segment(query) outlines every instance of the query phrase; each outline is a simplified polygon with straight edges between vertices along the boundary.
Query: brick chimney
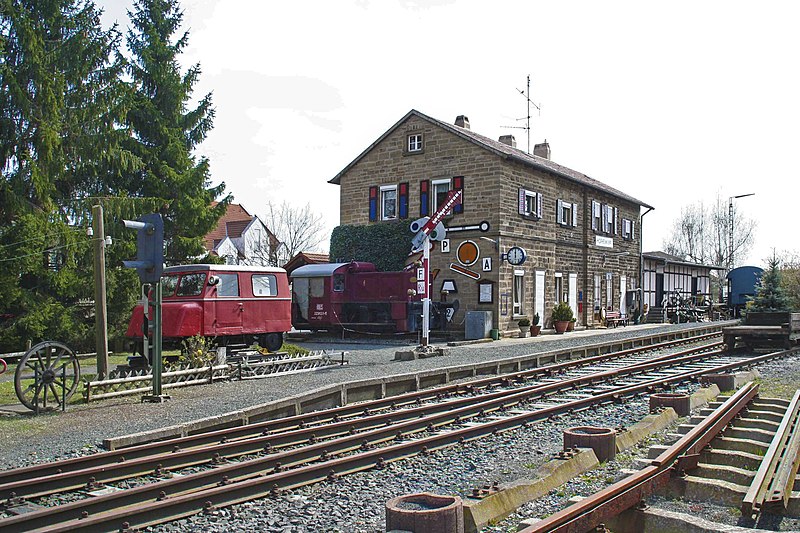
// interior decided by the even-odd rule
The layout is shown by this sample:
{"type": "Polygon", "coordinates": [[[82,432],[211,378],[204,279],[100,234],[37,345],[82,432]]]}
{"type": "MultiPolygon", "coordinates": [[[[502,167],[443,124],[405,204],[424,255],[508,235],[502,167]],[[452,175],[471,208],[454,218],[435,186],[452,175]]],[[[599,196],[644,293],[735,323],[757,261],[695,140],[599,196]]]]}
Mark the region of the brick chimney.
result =
{"type": "Polygon", "coordinates": [[[534,150],[533,154],[536,156],[542,157],[549,160],[551,157],[551,152],[549,144],[546,140],[542,143],[539,143],[534,146],[534,150]]]}
{"type": "Polygon", "coordinates": [[[516,141],[514,136],[512,135],[503,135],[499,137],[499,142],[510,146],[516,148],[516,141]]]}
{"type": "Polygon", "coordinates": [[[464,115],[458,115],[455,121],[455,125],[466,129],[470,129],[470,126],[468,117],[464,115]]]}

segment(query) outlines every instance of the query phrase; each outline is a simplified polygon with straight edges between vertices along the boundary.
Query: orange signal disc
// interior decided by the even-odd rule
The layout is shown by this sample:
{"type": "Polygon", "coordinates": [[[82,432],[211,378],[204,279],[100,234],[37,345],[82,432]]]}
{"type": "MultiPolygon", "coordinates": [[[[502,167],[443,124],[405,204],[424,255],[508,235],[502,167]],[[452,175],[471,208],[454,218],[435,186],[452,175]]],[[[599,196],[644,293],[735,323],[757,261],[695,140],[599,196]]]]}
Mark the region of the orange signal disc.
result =
{"type": "Polygon", "coordinates": [[[470,266],[475,264],[478,260],[480,256],[479,247],[474,241],[466,240],[459,245],[456,256],[460,263],[465,266],[470,266]]]}

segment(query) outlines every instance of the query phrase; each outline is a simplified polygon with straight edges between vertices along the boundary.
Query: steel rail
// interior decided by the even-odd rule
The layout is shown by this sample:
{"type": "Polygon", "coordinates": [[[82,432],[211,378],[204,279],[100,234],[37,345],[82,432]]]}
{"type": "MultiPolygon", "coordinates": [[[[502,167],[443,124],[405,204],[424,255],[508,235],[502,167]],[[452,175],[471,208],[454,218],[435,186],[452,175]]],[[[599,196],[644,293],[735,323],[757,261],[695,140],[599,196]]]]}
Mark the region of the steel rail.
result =
{"type": "Polygon", "coordinates": [[[523,529],[519,533],[587,533],[627,509],[634,506],[644,498],[665,485],[673,475],[682,473],[686,467],[696,466],[699,454],[758,394],[758,386],[750,382],[744,386],[677,442],[671,446],[651,462],[649,466],[587,498],[558,512],[530,527],[523,529]]]}
{"type": "MultiPolygon", "coordinates": [[[[123,521],[129,526],[145,526],[186,516],[215,505],[229,505],[256,498],[287,488],[297,487],[323,479],[378,466],[391,461],[499,431],[507,430],[569,411],[584,409],[594,404],[618,401],[624,395],[634,395],[658,384],[680,382],[694,377],[698,374],[713,373],[729,368],[731,363],[666,377],[662,377],[555,406],[518,414],[430,436],[423,439],[388,446],[331,460],[326,460],[287,471],[275,467],[268,475],[268,469],[237,481],[224,474],[235,465],[227,465],[213,471],[152,484],[162,489],[193,476],[209,476],[220,485],[209,489],[177,494],[164,492],[154,503],[122,504],[124,494],[142,489],[142,487],[81,502],[77,502],[0,521],[0,531],[13,531],[24,525],[36,523],[44,531],[102,531],[119,527],[123,521]],[[110,512],[96,514],[90,513],[83,519],[62,522],[66,507],[73,517],[81,510],[81,503],[90,504],[101,499],[116,499],[117,503],[110,512]]],[[[752,359],[763,360],[784,356],[795,352],[787,351],[760,356],[752,359]]],[[[734,364],[744,367],[752,363],[751,358],[734,364]]]]}
{"type": "Polygon", "coordinates": [[[760,465],[742,502],[741,511],[744,516],[751,517],[769,508],[777,507],[785,509],[792,491],[792,486],[797,473],[798,451],[800,444],[800,427],[798,427],[798,416],[800,416],[800,390],[798,390],[790,402],[760,465]]]}
{"type": "Polygon", "coordinates": [[[270,450],[314,442],[326,437],[330,438],[388,425],[412,419],[417,430],[434,423],[441,425],[451,422],[454,418],[469,419],[484,413],[506,408],[525,401],[531,401],[584,385],[659,368],[666,362],[670,366],[683,365],[711,356],[714,352],[696,353],[704,347],[696,347],[646,361],[550,383],[537,383],[527,386],[487,393],[477,397],[467,396],[432,404],[372,415],[366,409],[358,422],[358,429],[350,420],[259,436],[251,439],[228,441],[223,437],[217,444],[200,448],[175,449],[170,453],[93,466],[78,470],[46,475],[33,476],[0,485],[0,499],[39,496],[133,477],[167,469],[182,468],[211,461],[219,457],[232,457],[260,453],[266,449],[270,450]],[[445,421],[431,419],[435,414],[445,414],[445,421]]]}
{"type": "MultiPolygon", "coordinates": [[[[394,408],[419,402],[433,400],[446,395],[461,394],[540,376],[550,376],[572,368],[579,368],[603,361],[609,361],[636,354],[688,343],[698,339],[703,340],[718,335],[706,334],[693,338],[688,338],[614,352],[545,366],[518,372],[473,380],[468,383],[455,384],[402,394],[380,399],[255,423],[233,428],[228,428],[156,442],[49,463],[37,464],[15,469],[0,471],[0,498],[4,498],[1,488],[7,484],[39,477],[55,475],[107,465],[148,456],[171,454],[176,450],[215,444],[227,440],[254,438],[272,432],[289,431],[313,424],[329,423],[344,418],[360,416],[366,408],[371,411],[394,408]]],[[[720,341],[690,349],[697,352],[721,346],[720,341]]]]}

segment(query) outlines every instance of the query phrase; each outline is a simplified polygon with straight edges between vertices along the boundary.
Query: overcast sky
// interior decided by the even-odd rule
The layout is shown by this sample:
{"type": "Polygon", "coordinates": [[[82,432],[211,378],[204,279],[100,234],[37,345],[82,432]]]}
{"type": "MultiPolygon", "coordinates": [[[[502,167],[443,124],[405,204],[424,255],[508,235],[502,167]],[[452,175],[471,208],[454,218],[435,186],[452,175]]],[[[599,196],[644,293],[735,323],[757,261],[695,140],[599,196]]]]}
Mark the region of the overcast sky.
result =
{"type": "MultiPolygon", "coordinates": [[[[531,99],[542,107],[532,112],[530,145],[548,140],[554,161],[598,179],[655,207],[644,219],[644,251],[659,250],[683,206],[749,193],[757,195],[735,200],[738,212],[757,221],[756,245],[746,262],[760,266],[773,249],[798,251],[798,163],[800,140],[800,31],[800,3],[791,1],[754,2],[596,2],[448,0],[323,0],[317,1],[183,0],[184,26],[190,31],[189,46],[180,61],[184,67],[199,61],[203,72],[194,96],[213,92],[216,125],[199,151],[210,158],[213,181],[224,181],[236,200],[253,214],[264,215],[267,201],[310,204],[323,215],[327,231],[338,225],[338,186],[326,183],[412,108],[449,123],[461,114],[468,115],[473,131],[493,138],[512,133],[523,150],[528,144],[524,127],[526,76],[531,75],[531,99]]],[[[100,0],[106,26],[116,20],[126,32],[132,0],[100,0]]]]}

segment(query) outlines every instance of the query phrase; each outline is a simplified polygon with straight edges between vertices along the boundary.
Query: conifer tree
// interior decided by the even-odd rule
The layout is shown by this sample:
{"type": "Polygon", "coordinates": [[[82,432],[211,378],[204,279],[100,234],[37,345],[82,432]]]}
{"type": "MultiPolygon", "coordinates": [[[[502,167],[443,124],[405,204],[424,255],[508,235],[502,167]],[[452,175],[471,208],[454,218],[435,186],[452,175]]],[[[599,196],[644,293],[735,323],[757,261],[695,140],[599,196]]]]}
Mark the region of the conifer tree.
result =
{"type": "Polygon", "coordinates": [[[59,339],[76,349],[91,348],[91,313],[78,303],[92,299],[91,242],[79,227],[88,215],[85,199],[90,196],[118,194],[121,184],[118,178],[136,167],[137,160],[121,146],[127,135],[122,125],[129,91],[121,78],[125,61],[117,51],[122,38],[115,26],[105,31],[100,24],[100,13],[91,0],[0,0],[0,283],[5,293],[0,302],[0,352],[20,350],[25,340],[59,339]]]}
{"type": "Polygon", "coordinates": [[[130,16],[132,24],[127,37],[128,46],[132,54],[129,71],[136,93],[127,121],[134,133],[132,149],[144,163],[142,170],[136,174],[131,185],[138,195],[163,198],[166,202],[161,211],[165,219],[166,261],[174,264],[204,255],[202,239],[215,225],[230,201],[229,194],[216,204],[211,204],[224,193],[224,183],[211,187],[209,161],[204,157],[196,158],[192,152],[204,139],[213,126],[214,111],[210,92],[192,109],[188,109],[194,86],[201,72],[199,65],[193,65],[182,75],[178,58],[188,44],[188,31],[174,39],[180,28],[183,16],[177,0],[136,0],[130,16]]]}
{"type": "Polygon", "coordinates": [[[789,302],[781,285],[781,276],[779,268],[779,260],[774,255],[768,262],[768,267],[762,276],[760,282],[756,288],[755,296],[752,301],[748,306],[748,310],[762,312],[776,312],[789,310],[789,302]]]}

